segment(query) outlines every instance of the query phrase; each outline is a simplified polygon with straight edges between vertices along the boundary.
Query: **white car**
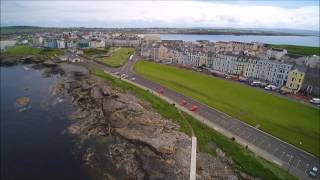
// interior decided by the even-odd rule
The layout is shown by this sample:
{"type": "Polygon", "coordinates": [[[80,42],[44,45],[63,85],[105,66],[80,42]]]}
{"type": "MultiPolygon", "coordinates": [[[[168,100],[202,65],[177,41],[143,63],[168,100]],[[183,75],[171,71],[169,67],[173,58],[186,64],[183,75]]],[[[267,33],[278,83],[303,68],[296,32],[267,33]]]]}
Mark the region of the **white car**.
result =
{"type": "Polygon", "coordinates": [[[310,101],[310,103],[315,104],[320,104],[320,98],[312,98],[310,101]]]}
{"type": "Polygon", "coordinates": [[[134,81],[137,79],[134,77],[133,77],[129,80],[134,81]]]}
{"type": "Polygon", "coordinates": [[[278,87],[270,84],[264,88],[267,90],[271,90],[272,91],[278,89],[278,87]]]}
{"type": "Polygon", "coordinates": [[[314,166],[309,172],[309,176],[313,178],[316,178],[318,174],[318,167],[314,166]]]}

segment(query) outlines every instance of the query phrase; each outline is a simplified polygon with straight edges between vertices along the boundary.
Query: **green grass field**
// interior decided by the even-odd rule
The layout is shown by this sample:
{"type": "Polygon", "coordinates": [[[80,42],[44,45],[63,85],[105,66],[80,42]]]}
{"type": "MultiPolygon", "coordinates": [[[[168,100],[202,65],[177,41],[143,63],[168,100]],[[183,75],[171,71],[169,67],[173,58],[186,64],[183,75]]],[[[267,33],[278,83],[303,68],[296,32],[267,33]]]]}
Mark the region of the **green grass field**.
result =
{"type": "Polygon", "coordinates": [[[210,143],[214,143],[221,149],[230,157],[232,158],[234,162],[233,167],[245,172],[250,175],[264,179],[268,180],[271,179],[297,179],[289,174],[285,171],[276,165],[269,162],[262,158],[256,156],[251,152],[217,132],[198,121],[192,117],[186,114],[184,114],[185,119],[183,118],[175,107],[165,101],[154,95],[140,88],[104,73],[102,70],[94,70],[93,73],[107,81],[115,87],[117,87],[124,91],[133,93],[138,97],[148,102],[152,105],[152,108],[164,117],[173,121],[180,125],[180,131],[185,133],[191,136],[191,130],[189,127],[188,123],[190,123],[196,136],[198,140],[198,145],[200,152],[208,153],[215,156],[215,149],[209,148],[208,145],[210,143]]]}
{"type": "Polygon", "coordinates": [[[112,67],[119,67],[125,64],[127,61],[129,57],[129,56],[133,54],[134,50],[133,48],[127,48],[122,47],[118,48],[111,48],[110,50],[111,55],[108,57],[104,57],[100,59],[102,62],[112,67]]]}
{"type": "Polygon", "coordinates": [[[15,46],[5,49],[7,50],[3,53],[7,56],[21,57],[30,55],[40,57],[48,57],[50,58],[56,56],[63,55],[64,53],[62,50],[58,49],[44,49],[31,47],[24,45],[17,45],[19,46],[15,46]]]}
{"type": "Polygon", "coordinates": [[[40,53],[41,49],[37,48],[33,48],[28,46],[22,45],[17,45],[19,46],[14,46],[6,49],[5,53],[9,54],[7,55],[16,56],[23,56],[32,55],[36,55],[40,53]]]}
{"type": "Polygon", "coordinates": [[[133,54],[134,50],[133,48],[117,47],[112,47],[110,48],[106,48],[90,49],[84,50],[84,56],[90,59],[92,59],[103,63],[109,66],[114,67],[119,67],[125,64],[127,61],[129,57],[129,56],[133,54]]]}
{"type": "Polygon", "coordinates": [[[319,47],[312,47],[304,46],[288,45],[282,45],[268,44],[267,46],[270,48],[280,48],[285,49],[287,50],[289,54],[296,54],[300,55],[309,56],[315,55],[320,56],[320,51],[319,47]]]}
{"type": "Polygon", "coordinates": [[[164,86],[190,97],[219,110],[253,126],[259,126],[260,129],[303,149],[319,157],[319,153],[320,131],[319,127],[320,123],[320,113],[319,109],[314,108],[303,105],[303,104],[269,94],[258,89],[252,88],[245,85],[203,74],[170,66],[144,61],[138,61],[134,68],[135,72],[164,86]]]}
{"type": "Polygon", "coordinates": [[[105,55],[109,52],[109,48],[88,48],[90,49],[86,49],[82,50],[84,51],[84,56],[89,59],[93,59],[98,58],[101,56],[105,55]]]}

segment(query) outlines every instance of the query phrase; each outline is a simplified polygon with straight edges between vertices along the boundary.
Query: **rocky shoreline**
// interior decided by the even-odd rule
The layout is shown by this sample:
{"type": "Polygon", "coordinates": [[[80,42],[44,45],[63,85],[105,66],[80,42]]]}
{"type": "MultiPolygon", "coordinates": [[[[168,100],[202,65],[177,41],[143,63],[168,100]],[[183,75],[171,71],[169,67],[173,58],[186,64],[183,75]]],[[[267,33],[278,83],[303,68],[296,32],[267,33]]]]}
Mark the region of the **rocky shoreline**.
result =
{"type": "MultiPolygon", "coordinates": [[[[28,63],[33,63],[32,67],[36,69],[40,69],[44,68],[44,75],[50,76],[50,74],[60,74],[61,76],[55,83],[52,88],[52,95],[62,99],[67,96],[72,98],[72,102],[75,106],[77,111],[70,115],[72,120],[71,124],[64,132],[74,137],[75,147],[75,156],[84,162],[87,174],[93,179],[189,179],[191,144],[191,138],[185,134],[179,131],[179,126],[170,120],[164,118],[153,110],[151,104],[142,100],[127,92],[124,92],[112,86],[103,80],[90,74],[90,72],[84,66],[66,63],[52,63],[54,62],[43,63],[35,62],[25,59],[21,62],[28,63]]],[[[212,179],[255,179],[232,167],[233,161],[225,155],[219,148],[213,147],[217,153],[216,157],[202,153],[197,152],[197,179],[203,180],[212,179]]]]}
{"type": "MultiPolygon", "coordinates": [[[[164,118],[153,110],[150,104],[139,99],[130,93],[124,92],[108,84],[104,81],[90,74],[88,70],[80,66],[65,64],[62,68],[65,73],[64,79],[56,83],[54,94],[61,94],[65,93],[71,96],[78,109],[72,116],[74,121],[67,131],[77,139],[77,146],[81,156],[86,165],[89,175],[94,179],[189,179],[191,144],[191,138],[185,134],[178,131],[179,126],[171,121],[164,118]]],[[[197,179],[238,179],[239,173],[231,168],[232,161],[226,157],[224,153],[217,148],[217,157],[213,157],[207,154],[201,153],[197,153],[197,179]]],[[[244,174],[240,174],[242,179],[252,179],[244,174]]]]}

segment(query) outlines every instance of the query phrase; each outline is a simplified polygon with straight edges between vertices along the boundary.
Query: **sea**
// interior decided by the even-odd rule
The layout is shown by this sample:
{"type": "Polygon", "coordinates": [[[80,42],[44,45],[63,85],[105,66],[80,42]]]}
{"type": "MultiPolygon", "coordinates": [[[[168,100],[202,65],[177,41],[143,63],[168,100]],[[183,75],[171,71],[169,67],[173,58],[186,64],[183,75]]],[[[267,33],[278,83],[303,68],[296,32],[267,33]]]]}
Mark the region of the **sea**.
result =
{"type": "Polygon", "coordinates": [[[253,42],[257,42],[271,44],[278,44],[299,45],[304,46],[319,47],[320,45],[320,37],[318,36],[272,36],[250,35],[199,35],[179,34],[160,34],[160,38],[163,40],[177,40],[190,41],[194,42],[198,40],[208,40],[213,42],[222,41],[231,41],[246,42],[248,43],[253,42]]]}
{"type": "Polygon", "coordinates": [[[27,65],[17,65],[8,67],[0,67],[1,77],[1,122],[1,179],[89,179],[86,175],[83,166],[83,162],[73,155],[74,143],[74,139],[67,134],[65,130],[71,122],[69,118],[70,113],[76,109],[72,106],[71,99],[67,97],[63,99],[57,99],[52,96],[50,90],[55,81],[59,78],[59,75],[51,75],[50,77],[43,75],[43,70],[36,70],[27,65]],[[28,97],[30,102],[25,109],[18,108],[15,103],[19,97],[28,97]]]}

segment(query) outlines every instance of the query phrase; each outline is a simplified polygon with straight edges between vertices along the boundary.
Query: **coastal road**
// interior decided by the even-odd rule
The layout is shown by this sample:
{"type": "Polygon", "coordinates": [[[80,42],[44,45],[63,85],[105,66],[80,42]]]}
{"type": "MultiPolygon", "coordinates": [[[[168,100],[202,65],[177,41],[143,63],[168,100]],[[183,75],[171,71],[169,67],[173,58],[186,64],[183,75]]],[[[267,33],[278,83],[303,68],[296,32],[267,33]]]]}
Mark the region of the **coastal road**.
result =
{"type": "Polygon", "coordinates": [[[244,145],[248,145],[249,149],[268,160],[277,164],[292,174],[304,180],[312,180],[307,174],[310,169],[314,166],[319,167],[319,158],[316,157],[277,138],[258,129],[229,116],[208,106],[160,85],[150,80],[144,78],[134,73],[132,69],[135,61],[139,59],[139,56],[135,56],[130,60],[121,68],[111,68],[91,61],[95,66],[112,73],[117,72],[124,73],[129,75],[129,81],[132,76],[136,78],[134,82],[140,85],[153,90],[157,92],[160,89],[164,89],[163,97],[164,96],[176,102],[183,100],[187,102],[186,108],[190,108],[193,104],[199,107],[195,114],[209,121],[213,124],[215,129],[227,136],[235,137],[236,141],[244,145]]]}

